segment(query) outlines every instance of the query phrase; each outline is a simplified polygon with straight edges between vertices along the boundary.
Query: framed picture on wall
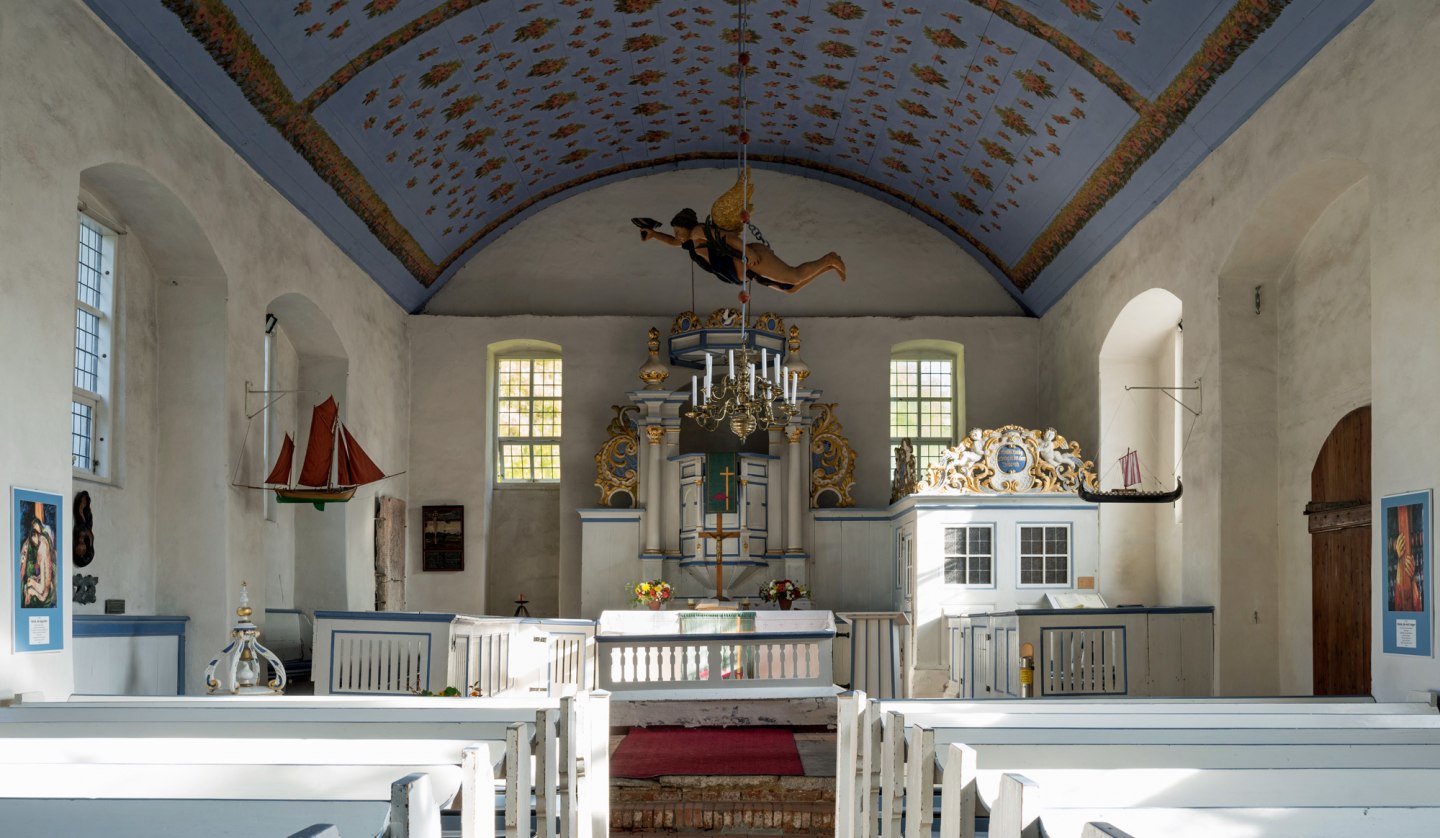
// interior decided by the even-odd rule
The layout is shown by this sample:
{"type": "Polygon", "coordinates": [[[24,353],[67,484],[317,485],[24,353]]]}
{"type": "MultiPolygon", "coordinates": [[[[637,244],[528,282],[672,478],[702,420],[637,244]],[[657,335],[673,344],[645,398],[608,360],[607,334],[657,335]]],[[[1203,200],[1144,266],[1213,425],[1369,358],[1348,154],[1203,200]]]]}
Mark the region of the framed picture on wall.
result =
{"type": "Polygon", "coordinates": [[[464,571],[464,507],[459,505],[422,506],[422,571],[464,571]]]}
{"type": "Polygon", "coordinates": [[[1433,570],[1431,490],[1382,497],[1381,510],[1381,555],[1383,559],[1382,611],[1383,619],[1383,653],[1428,656],[1432,655],[1432,631],[1433,595],[1430,582],[1433,570]]]}
{"type": "Polygon", "coordinates": [[[64,649],[63,605],[68,586],[62,583],[64,541],[56,535],[62,531],[62,496],[18,488],[12,488],[12,553],[14,633],[14,649],[16,653],[54,651],[64,649]]]}

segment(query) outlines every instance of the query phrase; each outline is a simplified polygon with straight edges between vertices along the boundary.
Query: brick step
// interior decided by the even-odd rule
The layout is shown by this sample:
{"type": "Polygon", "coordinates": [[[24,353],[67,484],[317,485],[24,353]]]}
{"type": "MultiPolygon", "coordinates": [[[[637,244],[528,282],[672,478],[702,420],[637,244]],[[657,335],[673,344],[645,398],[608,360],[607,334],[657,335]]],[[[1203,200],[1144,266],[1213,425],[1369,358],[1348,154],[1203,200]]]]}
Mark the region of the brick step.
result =
{"type": "Polygon", "coordinates": [[[715,835],[807,835],[823,836],[834,835],[835,782],[833,777],[786,777],[764,776],[730,777],[698,776],[669,776],[651,780],[614,779],[611,784],[610,808],[612,832],[683,833],[704,833],[715,835]]]}

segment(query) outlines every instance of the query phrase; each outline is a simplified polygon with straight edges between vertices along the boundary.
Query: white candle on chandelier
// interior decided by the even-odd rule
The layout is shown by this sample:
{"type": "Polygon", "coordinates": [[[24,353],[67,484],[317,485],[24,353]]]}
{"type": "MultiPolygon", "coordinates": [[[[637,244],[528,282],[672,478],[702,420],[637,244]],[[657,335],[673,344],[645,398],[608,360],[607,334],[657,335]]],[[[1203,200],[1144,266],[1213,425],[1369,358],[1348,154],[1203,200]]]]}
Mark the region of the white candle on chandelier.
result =
{"type": "Polygon", "coordinates": [[[755,365],[751,363],[748,367],[748,388],[750,397],[754,397],[756,384],[755,377],[755,365]]]}
{"type": "Polygon", "coordinates": [[[762,377],[768,379],[767,360],[767,349],[762,346],[760,366],[760,373],[762,377]]]}
{"type": "Polygon", "coordinates": [[[787,402],[789,401],[789,373],[788,366],[783,368],[783,372],[779,375],[779,381],[782,392],[782,399],[787,402]]]}
{"type": "Polygon", "coordinates": [[[692,407],[698,406],[698,399],[699,387],[698,376],[692,375],[692,407]]]}
{"type": "Polygon", "coordinates": [[[728,376],[733,379],[735,375],[734,358],[734,350],[731,348],[728,352],[728,376]]]}
{"type": "Polygon", "coordinates": [[[711,382],[713,356],[707,352],[705,354],[705,386],[708,392],[710,388],[711,382]]]}
{"type": "Polygon", "coordinates": [[[777,385],[783,385],[783,380],[781,372],[781,353],[777,351],[774,360],[774,378],[777,385]]]}

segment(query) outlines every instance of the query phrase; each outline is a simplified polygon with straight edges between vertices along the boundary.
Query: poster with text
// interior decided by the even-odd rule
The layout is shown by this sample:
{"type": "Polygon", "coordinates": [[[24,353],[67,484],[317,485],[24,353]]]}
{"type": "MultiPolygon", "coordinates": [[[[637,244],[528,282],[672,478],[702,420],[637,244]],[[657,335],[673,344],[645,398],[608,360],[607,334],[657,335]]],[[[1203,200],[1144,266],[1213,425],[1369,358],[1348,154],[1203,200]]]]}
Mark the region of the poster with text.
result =
{"type": "Polygon", "coordinates": [[[63,540],[58,534],[62,532],[62,498],[58,495],[17,488],[12,488],[12,565],[14,577],[14,647],[16,652],[61,651],[64,641],[63,606],[68,587],[63,584],[63,540]]]}
{"type": "Polygon", "coordinates": [[[1383,497],[1381,508],[1381,555],[1383,559],[1382,611],[1383,617],[1383,653],[1430,656],[1432,645],[1431,617],[1433,610],[1430,580],[1432,574],[1431,521],[1431,491],[1383,497]]]}

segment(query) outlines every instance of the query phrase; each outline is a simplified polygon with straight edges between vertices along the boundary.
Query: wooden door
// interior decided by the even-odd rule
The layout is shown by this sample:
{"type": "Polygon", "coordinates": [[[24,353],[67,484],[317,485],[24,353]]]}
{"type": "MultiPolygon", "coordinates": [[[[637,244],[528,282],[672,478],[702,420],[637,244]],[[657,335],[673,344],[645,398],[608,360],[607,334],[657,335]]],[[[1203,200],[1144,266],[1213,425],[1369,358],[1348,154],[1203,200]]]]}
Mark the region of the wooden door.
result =
{"type": "Polygon", "coordinates": [[[1317,695],[1368,695],[1371,691],[1370,621],[1371,615],[1371,498],[1371,411],[1368,405],[1348,414],[1338,422],[1321,449],[1312,471],[1312,498],[1306,509],[1312,540],[1313,691],[1317,695]]]}

